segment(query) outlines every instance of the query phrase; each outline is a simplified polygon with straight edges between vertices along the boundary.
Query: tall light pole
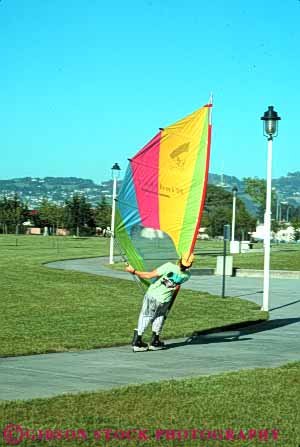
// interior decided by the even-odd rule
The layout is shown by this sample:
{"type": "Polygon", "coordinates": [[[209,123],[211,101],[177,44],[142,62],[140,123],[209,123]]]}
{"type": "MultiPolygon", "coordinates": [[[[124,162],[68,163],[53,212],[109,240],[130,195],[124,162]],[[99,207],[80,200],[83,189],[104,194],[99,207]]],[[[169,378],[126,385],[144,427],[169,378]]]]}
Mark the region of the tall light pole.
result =
{"type": "MultiPolygon", "coordinates": [[[[278,223],[279,217],[279,209],[280,195],[277,189],[275,188],[277,187],[272,187],[272,193],[274,193],[276,201],[275,208],[276,213],[276,217],[275,219],[278,223]]],[[[274,206],[274,201],[273,204],[274,206]]]]}
{"type": "Polygon", "coordinates": [[[284,205],[284,202],[280,201],[279,204],[279,222],[282,222],[282,205],[284,205]]]}
{"type": "Polygon", "coordinates": [[[113,167],[111,169],[112,173],[113,185],[112,204],[111,225],[110,245],[110,249],[109,264],[114,264],[113,256],[114,242],[115,219],[115,204],[117,193],[116,195],[117,189],[117,180],[119,177],[121,168],[119,167],[118,163],[114,163],[113,167]]]}
{"type": "Polygon", "coordinates": [[[264,122],[264,133],[268,140],[267,172],[266,204],[264,219],[264,279],[263,300],[263,304],[261,310],[268,311],[269,305],[270,259],[270,243],[271,221],[271,195],[272,173],[272,149],[273,137],[277,136],[277,121],[281,119],[275,111],[273,106],[269,106],[268,109],[261,118],[264,122]]]}
{"type": "Polygon", "coordinates": [[[235,228],[236,208],[236,197],[238,190],[238,189],[235,185],[232,189],[233,198],[232,211],[232,228],[231,232],[230,251],[232,253],[239,253],[239,242],[237,241],[235,241],[235,228]]]}
{"type": "Polygon", "coordinates": [[[276,202],[276,220],[278,223],[280,219],[279,218],[280,201],[280,197],[278,195],[276,202]]]}
{"type": "Polygon", "coordinates": [[[291,208],[292,207],[288,205],[287,208],[286,222],[289,222],[289,211],[291,208]]]}
{"type": "MultiPolygon", "coordinates": [[[[288,201],[281,201],[280,204],[286,206],[286,223],[288,220],[289,213],[288,211],[290,207],[289,206],[288,201]]],[[[281,209],[280,215],[282,220],[284,221],[284,218],[282,218],[282,211],[281,209]]]]}
{"type": "Polygon", "coordinates": [[[280,202],[280,210],[279,215],[280,219],[279,220],[283,222],[284,221],[283,214],[283,209],[282,205],[288,205],[288,202],[284,201],[280,202]]]}

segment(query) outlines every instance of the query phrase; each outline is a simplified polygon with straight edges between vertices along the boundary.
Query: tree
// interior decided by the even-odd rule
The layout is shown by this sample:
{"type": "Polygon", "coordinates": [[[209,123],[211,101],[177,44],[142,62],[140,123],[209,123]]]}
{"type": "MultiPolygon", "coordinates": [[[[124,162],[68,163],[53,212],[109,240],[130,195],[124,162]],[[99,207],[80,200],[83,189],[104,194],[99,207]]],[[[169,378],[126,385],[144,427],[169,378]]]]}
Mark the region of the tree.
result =
{"type": "MultiPolygon", "coordinates": [[[[245,192],[250,195],[253,201],[259,206],[258,211],[258,217],[260,221],[264,221],[264,214],[266,206],[266,191],[267,193],[266,184],[266,180],[262,179],[248,177],[243,179],[245,186],[245,192]]],[[[271,201],[272,216],[276,216],[276,210],[278,197],[275,189],[272,188],[271,201]]],[[[276,225],[274,222],[274,227],[276,225]]]]}
{"type": "Polygon", "coordinates": [[[5,197],[1,200],[0,201],[0,223],[2,227],[2,233],[5,234],[3,233],[7,234],[8,232],[9,217],[7,201],[6,197],[5,197]]]}
{"type": "Polygon", "coordinates": [[[294,240],[297,241],[300,239],[300,218],[296,217],[292,219],[291,224],[293,226],[294,230],[294,240]]]}
{"type": "MultiPolygon", "coordinates": [[[[208,234],[213,237],[223,235],[224,224],[231,224],[232,220],[232,194],[222,188],[212,185],[208,185],[205,205],[201,224],[203,227],[207,227],[208,234]]],[[[237,197],[236,204],[236,234],[244,238],[249,231],[253,231],[255,227],[256,219],[249,214],[243,202],[237,197]]]]}
{"type": "Polygon", "coordinates": [[[101,201],[97,205],[95,209],[95,218],[96,224],[98,227],[105,228],[111,225],[111,214],[112,210],[110,205],[107,202],[105,196],[102,196],[101,201]]]}
{"type": "Polygon", "coordinates": [[[294,238],[295,241],[299,241],[300,239],[300,227],[299,227],[295,229],[294,238]]]}
{"type": "Polygon", "coordinates": [[[55,234],[55,229],[59,227],[64,225],[65,217],[65,213],[63,207],[58,206],[58,205],[51,202],[47,199],[43,199],[43,200],[39,208],[39,215],[38,215],[40,222],[40,226],[45,227],[52,228],[52,233],[55,234]]]}
{"type": "Polygon", "coordinates": [[[71,231],[78,236],[83,233],[90,234],[95,228],[95,221],[93,213],[91,208],[91,204],[87,202],[87,201],[84,195],[74,194],[72,198],[66,201],[65,209],[66,217],[67,228],[71,231]]]}
{"type": "Polygon", "coordinates": [[[21,223],[28,219],[28,208],[26,204],[25,205],[16,193],[12,198],[7,199],[6,197],[2,200],[0,204],[1,212],[1,222],[4,230],[7,234],[9,225],[14,226],[15,234],[19,234],[19,227],[21,223]]]}
{"type": "Polygon", "coordinates": [[[263,220],[266,200],[266,181],[262,179],[248,177],[243,179],[245,186],[245,192],[250,195],[253,200],[259,207],[258,212],[258,216],[260,220],[263,220]]]}

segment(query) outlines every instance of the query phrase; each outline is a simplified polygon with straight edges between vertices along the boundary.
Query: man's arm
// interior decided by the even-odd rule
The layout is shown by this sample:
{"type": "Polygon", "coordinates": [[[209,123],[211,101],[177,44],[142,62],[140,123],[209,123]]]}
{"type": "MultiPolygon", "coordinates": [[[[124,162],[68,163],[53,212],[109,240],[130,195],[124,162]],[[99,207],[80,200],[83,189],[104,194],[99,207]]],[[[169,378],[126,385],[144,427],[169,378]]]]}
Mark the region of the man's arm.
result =
{"type": "Polygon", "coordinates": [[[143,279],[150,279],[155,278],[160,276],[157,270],[154,270],[150,272],[144,272],[135,270],[131,265],[129,265],[126,267],[126,271],[130,273],[134,274],[139,277],[143,279]]]}

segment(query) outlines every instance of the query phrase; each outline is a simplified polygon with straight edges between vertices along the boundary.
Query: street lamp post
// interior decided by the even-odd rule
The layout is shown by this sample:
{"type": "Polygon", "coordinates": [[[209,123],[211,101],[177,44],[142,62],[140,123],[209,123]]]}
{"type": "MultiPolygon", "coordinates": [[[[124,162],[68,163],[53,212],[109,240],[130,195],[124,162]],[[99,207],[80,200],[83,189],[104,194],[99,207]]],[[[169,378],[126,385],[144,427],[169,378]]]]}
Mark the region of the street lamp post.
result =
{"type": "Polygon", "coordinates": [[[283,219],[282,218],[282,205],[284,205],[284,202],[280,201],[279,204],[279,222],[281,223],[283,219]]]}
{"type": "Polygon", "coordinates": [[[276,221],[279,222],[279,216],[280,202],[280,198],[278,197],[276,201],[276,221]]]}
{"type": "Polygon", "coordinates": [[[233,198],[232,211],[232,226],[230,246],[230,252],[233,253],[239,253],[239,242],[237,241],[235,241],[235,230],[236,210],[236,197],[238,190],[238,189],[235,185],[232,189],[233,198]]]}
{"type": "Polygon", "coordinates": [[[116,195],[117,189],[117,180],[119,177],[121,168],[119,167],[118,163],[114,163],[113,167],[111,168],[112,174],[113,184],[112,205],[111,224],[110,243],[110,247],[109,264],[114,264],[113,255],[114,245],[114,241],[115,219],[115,204],[117,193],[116,195]]]}
{"type": "Polygon", "coordinates": [[[287,207],[286,222],[289,222],[289,211],[291,210],[291,206],[288,205],[287,207]]]}
{"type": "MultiPolygon", "coordinates": [[[[286,208],[286,219],[285,221],[288,222],[289,214],[289,209],[290,207],[287,201],[283,201],[282,200],[281,205],[284,205],[286,208]]],[[[283,212],[281,210],[280,215],[282,220],[284,221],[284,219],[282,216],[283,212]]]]}
{"type": "Polygon", "coordinates": [[[275,188],[277,187],[272,187],[272,192],[274,193],[276,201],[275,206],[276,217],[275,219],[278,223],[279,217],[279,211],[280,199],[280,195],[277,189],[275,188]]]}
{"type": "Polygon", "coordinates": [[[266,204],[264,219],[264,279],[263,302],[261,310],[268,311],[269,305],[269,289],[270,267],[270,243],[271,221],[271,195],[272,173],[272,145],[273,139],[277,134],[277,121],[281,119],[274,110],[273,106],[269,106],[268,109],[261,118],[264,122],[264,133],[268,140],[267,172],[266,204]]]}

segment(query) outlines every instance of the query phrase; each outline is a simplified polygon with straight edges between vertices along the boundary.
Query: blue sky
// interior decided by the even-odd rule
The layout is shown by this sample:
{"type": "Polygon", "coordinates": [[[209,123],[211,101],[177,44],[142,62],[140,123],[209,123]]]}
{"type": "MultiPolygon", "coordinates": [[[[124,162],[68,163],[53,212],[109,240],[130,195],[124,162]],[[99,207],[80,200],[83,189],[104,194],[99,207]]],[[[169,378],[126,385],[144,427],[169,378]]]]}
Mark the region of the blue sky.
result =
{"type": "Polygon", "coordinates": [[[297,133],[299,122],[300,85],[299,81],[300,65],[300,0],[274,0],[270,2],[235,0],[185,0],[118,0],[107,2],[100,0],[44,0],[0,0],[0,87],[0,144],[1,150],[0,179],[21,177],[74,176],[92,179],[98,183],[110,177],[110,168],[115,161],[125,170],[128,158],[136,152],[162,127],[172,123],[207,103],[212,90],[214,97],[212,146],[210,172],[234,175],[240,178],[247,176],[266,178],[267,141],[263,136],[260,118],[269,105],[273,105],[281,117],[278,139],[274,140],[273,177],[279,177],[300,169],[300,153],[297,133]]]}

